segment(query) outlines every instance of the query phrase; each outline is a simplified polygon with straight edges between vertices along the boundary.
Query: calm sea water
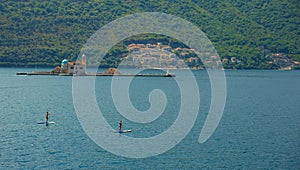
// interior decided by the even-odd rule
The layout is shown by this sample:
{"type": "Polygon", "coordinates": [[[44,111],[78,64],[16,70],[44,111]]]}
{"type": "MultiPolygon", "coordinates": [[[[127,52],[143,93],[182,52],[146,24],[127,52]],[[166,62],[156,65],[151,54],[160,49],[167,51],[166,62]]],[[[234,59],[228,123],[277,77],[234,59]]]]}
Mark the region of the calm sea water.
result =
{"type": "MultiPolygon", "coordinates": [[[[208,141],[203,144],[198,144],[198,137],[210,106],[210,84],[206,71],[193,71],[199,85],[201,101],[198,117],[193,128],[185,139],[172,149],[160,155],[142,159],[136,159],[121,157],[110,153],[98,146],[86,135],[77,118],[72,99],[72,77],[46,76],[16,76],[15,73],[19,71],[34,71],[34,69],[10,68],[0,68],[0,169],[122,169],[240,169],[300,169],[300,89],[300,71],[226,71],[227,85],[227,99],[224,113],[218,128],[208,141]],[[46,110],[51,112],[50,120],[57,123],[50,126],[39,125],[35,122],[44,120],[46,110]]],[[[114,106],[110,92],[111,77],[97,77],[95,86],[98,104],[108,122],[116,129],[118,128],[118,121],[122,118],[124,128],[130,128],[134,131],[127,136],[136,137],[148,137],[159,134],[172,125],[180,108],[180,95],[178,87],[172,78],[135,78],[132,82],[130,89],[130,97],[133,104],[138,110],[147,110],[150,106],[148,99],[149,92],[154,89],[159,88],[165,92],[168,100],[168,104],[164,113],[158,120],[147,124],[141,124],[132,122],[121,117],[114,106]]],[[[183,71],[173,71],[179,76],[188,80],[183,71]]]]}

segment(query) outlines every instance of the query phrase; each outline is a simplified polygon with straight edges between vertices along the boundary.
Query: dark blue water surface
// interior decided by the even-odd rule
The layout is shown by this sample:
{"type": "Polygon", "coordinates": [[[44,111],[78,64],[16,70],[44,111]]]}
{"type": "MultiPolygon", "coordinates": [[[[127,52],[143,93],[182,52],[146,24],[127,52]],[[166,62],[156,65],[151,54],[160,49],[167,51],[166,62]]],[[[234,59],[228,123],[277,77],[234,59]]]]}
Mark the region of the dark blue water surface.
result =
{"type": "MultiPolygon", "coordinates": [[[[77,118],[72,99],[72,77],[58,76],[15,76],[17,71],[34,71],[34,69],[10,68],[0,68],[0,169],[134,169],[270,169],[300,169],[300,71],[226,71],[227,85],[227,99],[224,114],[218,127],[209,140],[202,144],[198,143],[199,135],[210,106],[210,83],[206,71],[193,71],[198,83],[201,99],[198,117],[190,133],[176,146],[163,154],[149,158],[137,159],[122,157],[112,154],[98,146],[86,135],[77,118]],[[50,121],[56,121],[55,125],[46,126],[35,123],[44,120],[46,111],[50,111],[50,121]]],[[[138,109],[144,111],[151,107],[148,101],[150,91],[158,88],[165,92],[168,102],[166,109],[160,118],[150,123],[143,124],[129,121],[120,115],[114,105],[111,94],[111,77],[97,77],[95,85],[97,102],[104,116],[113,128],[118,129],[118,121],[122,118],[124,128],[134,129],[128,136],[139,138],[150,137],[159,134],[168,129],[176,119],[180,106],[180,94],[178,86],[172,78],[156,77],[137,77],[132,81],[129,92],[132,104],[138,109]]],[[[172,71],[180,78],[188,80],[192,77],[185,76],[185,71],[172,71]]]]}

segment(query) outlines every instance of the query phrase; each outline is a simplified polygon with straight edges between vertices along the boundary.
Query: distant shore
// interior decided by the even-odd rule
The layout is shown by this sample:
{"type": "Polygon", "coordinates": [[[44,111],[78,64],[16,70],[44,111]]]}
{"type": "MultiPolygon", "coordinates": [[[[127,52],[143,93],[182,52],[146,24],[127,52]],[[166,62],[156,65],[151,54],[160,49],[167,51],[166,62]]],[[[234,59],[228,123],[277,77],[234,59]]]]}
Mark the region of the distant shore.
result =
{"type": "MultiPolygon", "coordinates": [[[[258,69],[260,68],[225,68],[222,70],[300,70],[300,67],[294,67],[296,68],[286,69],[268,69],[264,68],[258,69]]],[[[33,67],[21,66],[23,67],[15,66],[0,66],[0,68],[23,68],[36,70],[43,69],[52,69],[54,68],[50,66],[44,67],[33,67]]],[[[179,68],[142,68],[145,69],[149,69],[166,70],[185,70],[187,69],[179,68]]],[[[204,68],[188,68],[191,70],[207,70],[204,68]]],[[[140,68],[124,68],[127,69],[142,69],[140,68]]],[[[97,68],[99,67],[93,66],[88,67],[91,68],[97,68]]],[[[108,69],[106,68],[98,68],[101,69],[108,69]]]]}

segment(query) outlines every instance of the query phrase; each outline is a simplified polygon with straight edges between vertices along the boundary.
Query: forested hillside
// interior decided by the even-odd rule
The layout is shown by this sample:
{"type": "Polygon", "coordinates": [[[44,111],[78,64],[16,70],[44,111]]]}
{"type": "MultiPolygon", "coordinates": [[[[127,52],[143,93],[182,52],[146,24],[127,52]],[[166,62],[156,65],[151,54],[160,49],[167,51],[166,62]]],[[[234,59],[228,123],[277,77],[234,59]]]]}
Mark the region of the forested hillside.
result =
{"type": "MultiPolygon", "coordinates": [[[[289,58],[295,61],[300,61],[300,3],[296,0],[251,0],[247,1],[227,0],[214,0],[210,1],[198,0],[171,0],[167,1],[145,0],[140,1],[130,0],[110,0],[106,1],[102,0],[57,0],[45,1],[27,0],[5,1],[2,0],[0,4],[0,66],[57,66],[63,58],[73,59],[76,58],[80,50],[90,36],[96,31],[106,24],[125,15],[141,12],[162,12],[175,15],[191,22],[198,26],[208,36],[215,46],[221,58],[225,58],[229,59],[234,57],[242,62],[225,64],[227,68],[276,68],[276,64],[272,63],[266,56],[272,53],[283,53],[289,58]]],[[[136,37],[126,40],[111,50],[102,64],[103,67],[112,67],[117,65],[122,53],[126,53],[126,45],[130,42],[139,41],[146,42],[150,40],[156,39],[170,45],[174,44],[173,40],[169,40],[161,36],[155,37],[145,35],[141,38],[136,37]]]]}

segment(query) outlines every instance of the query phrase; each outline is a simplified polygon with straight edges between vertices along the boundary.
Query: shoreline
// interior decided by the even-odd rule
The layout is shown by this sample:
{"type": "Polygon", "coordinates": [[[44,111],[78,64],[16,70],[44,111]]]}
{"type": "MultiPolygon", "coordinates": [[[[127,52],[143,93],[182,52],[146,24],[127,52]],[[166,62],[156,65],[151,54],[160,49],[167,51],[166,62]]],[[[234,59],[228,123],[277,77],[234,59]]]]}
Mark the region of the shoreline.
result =
{"type": "Polygon", "coordinates": [[[162,74],[117,74],[99,73],[100,72],[94,73],[87,73],[82,75],[70,74],[59,73],[45,72],[39,71],[41,72],[17,72],[16,75],[30,76],[37,75],[55,76],[112,76],[135,77],[133,76],[140,77],[176,77],[176,75],[174,74],[168,74],[170,73],[162,74]]]}
{"type": "MultiPolygon", "coordinates": [[[[225,71],[232,70],[272,70],[285,71],[300,70],[300,68],[298,69],[299,68],[287,69],[260,69],[251,68],[247,69],[215,69],[217,70],[221,70],[225,71]]],[[[195,71],[200,70],[209,70],[204,68],[201,69],[189,68],[190,69],[186,68],[187,69],[179,68],[181,69],[177,68],[144,68],[144,70],[191,70],[195,71]]],[[[0,66],[0,68],[18,68],[31,69],[35,69],[36,71],[36,68],[32,67],[4,67],[0,66]]],[[[39,69],[50,69],[48,68],[52,69],[52,67],[39,67],[39,69]]],[[[129,70],[132,69],[141,69],[139,68],[124,68],[129,70]]],[[[98,68],[100,69],[107,69],[105,68],[98,68]]],[[[98,67],[89,67],[92,68],[96,68],[98,67]]]]}

